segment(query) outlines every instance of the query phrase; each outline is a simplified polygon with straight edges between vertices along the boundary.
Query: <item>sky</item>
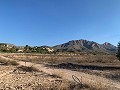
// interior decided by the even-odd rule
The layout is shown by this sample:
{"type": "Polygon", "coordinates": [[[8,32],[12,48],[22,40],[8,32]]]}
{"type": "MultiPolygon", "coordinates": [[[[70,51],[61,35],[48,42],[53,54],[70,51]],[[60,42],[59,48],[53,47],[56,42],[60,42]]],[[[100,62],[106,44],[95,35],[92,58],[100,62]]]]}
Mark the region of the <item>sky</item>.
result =
{"type": "Polygon", "coordinates": [[[84,39],[97,42],[101,44],[105,42],[109,42],[116,46],[119,41],[120,41],[120,0],[0,0],[0,42],[3,43],[11,43],[20,46],[26,45],[35,46],[40,46],[45,45],[52,46],[64,43],[69,41],[74,40],[84,39]]]}

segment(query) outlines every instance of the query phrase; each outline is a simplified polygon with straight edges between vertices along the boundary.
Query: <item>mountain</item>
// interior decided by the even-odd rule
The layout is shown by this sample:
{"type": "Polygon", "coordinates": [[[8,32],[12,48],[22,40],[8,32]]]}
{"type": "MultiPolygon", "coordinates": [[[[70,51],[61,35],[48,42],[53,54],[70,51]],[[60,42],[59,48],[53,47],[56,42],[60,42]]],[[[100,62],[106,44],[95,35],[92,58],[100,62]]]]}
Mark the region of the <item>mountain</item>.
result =
{"type": "Polygon", "coordinates": [[[57,50],[58,51],[65,51],[80,52],[101,52],[112,53],[116,52],[117,49],[118,48],[113,45],[109,43],[105,42],[104,44],[100,44],[96,42],[92,41],[85,40],[81,39],[82,40],[73,40],[63,44],[54,46],[53,48],[57,50]]]}
{"type": "Polygon", "coordinates": [[[111,51],[116,51],[117,49],[117,47],[107,42],[106,42],[103,44],[102,45],[106,50],[111,51]]]}
{"type": "MultiPolygon", "coordinates": [[[[98,42],[90,41],[81,39],[79,40],[73,40],[63,44],[57,45],[52,47],[46,46],[39,46],[39,47],[49,51],[51,52],[55,51],[66,52],[96,52],[94,53],[98,52],[111,53],[115,53],[117,51],[117,47],[107,42],[106,42],[102,44],[96,43],[98,42]]],[[[16,45],[5,43],[0,43],[0,52],[8,50],[9,52],[12,48],[13,49],[16,47],[17,51],[23,51],[25,46],[14,46],[16,45]]],[[[32,50],[36,48],[34,47],[30,47],[32,48],[28,48],[32,50]]],[[[36,47],[38,47],[37,45],[36,47]]]]}

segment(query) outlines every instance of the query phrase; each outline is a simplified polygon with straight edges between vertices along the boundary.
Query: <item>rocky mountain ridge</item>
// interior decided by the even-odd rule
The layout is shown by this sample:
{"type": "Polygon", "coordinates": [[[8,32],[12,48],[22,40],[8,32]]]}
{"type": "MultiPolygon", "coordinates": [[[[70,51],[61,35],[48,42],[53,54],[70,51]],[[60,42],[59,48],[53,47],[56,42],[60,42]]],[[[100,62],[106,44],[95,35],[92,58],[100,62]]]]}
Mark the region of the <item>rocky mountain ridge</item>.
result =
{"type": "Polygon", "coordinates": [[[87,52],[91,51],[100,52],[106,52],[110,53],[115,52],[117,51],[117,47],[107,42],[103,43],[105,44],[100,44],[96,42],[92,41],[90,41],[81,39],[79,40],[73,40],[63,44],[57,45],[52,48],[54,48],[59,51],[70,51],[77,52],[75,51],[82,52],[87,52]]]}

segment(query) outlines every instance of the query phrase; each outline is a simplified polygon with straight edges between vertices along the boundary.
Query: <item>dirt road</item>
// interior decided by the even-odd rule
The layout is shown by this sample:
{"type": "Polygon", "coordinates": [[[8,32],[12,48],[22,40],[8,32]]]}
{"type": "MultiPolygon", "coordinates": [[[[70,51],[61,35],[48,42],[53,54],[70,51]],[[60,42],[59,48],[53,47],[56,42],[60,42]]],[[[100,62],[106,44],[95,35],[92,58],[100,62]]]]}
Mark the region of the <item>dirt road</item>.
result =
{"type": "MultiPolygon", "coordinates": [[[[63,69],[55,69],[46,67],[42,64],[35,64],[30,62],[26,62],[26,66],[32,66],[32,65],[38,69],[42,71],[52,75],[53,74],[57,75],[61,77],[66,80],[70,81],[74,81],[72,77],[72,75],[74,75],[80,79],[82,83],[87,83],[85,84],[91,85],[98,88],[105,87],[110,89],[108,90],[120,90],[120,82],[116,82],[112,80],[107,79],[99,76],[86,74],[86,73],[74,71],[63,69]]],[[[3,56],[0,56],[1,58],[9,60],[14,60],[3,56]]],[[[20,65],[25,65],[25,62],[21,61],[18,61],[20,65]]]]}

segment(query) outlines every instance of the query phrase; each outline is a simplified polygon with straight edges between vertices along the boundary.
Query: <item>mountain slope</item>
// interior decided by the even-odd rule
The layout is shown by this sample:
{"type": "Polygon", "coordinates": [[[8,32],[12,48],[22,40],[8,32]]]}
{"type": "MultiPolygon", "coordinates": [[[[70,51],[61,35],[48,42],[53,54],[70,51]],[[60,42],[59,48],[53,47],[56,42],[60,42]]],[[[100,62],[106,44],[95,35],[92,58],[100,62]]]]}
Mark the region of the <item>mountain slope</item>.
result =
{"type": "Polygon", "coordinates": [[[110,52],[108,53],[116,52],[117,48],[113,45],[109,43],[105,42],[104,44],[100,44],[93,41],[91,41],[80,39],[82,40],[73,40],[63,44],[54,46],[53,48],[57,49],[55,50],[64,51],[74,51],[72,52],[76,51],[74,52],[78,51],[82,52],[83,51],[88,52],[88,51],[92,52],[90,51],[104,52],[110,52]]]}

